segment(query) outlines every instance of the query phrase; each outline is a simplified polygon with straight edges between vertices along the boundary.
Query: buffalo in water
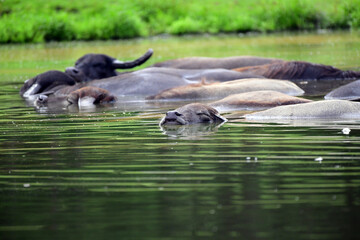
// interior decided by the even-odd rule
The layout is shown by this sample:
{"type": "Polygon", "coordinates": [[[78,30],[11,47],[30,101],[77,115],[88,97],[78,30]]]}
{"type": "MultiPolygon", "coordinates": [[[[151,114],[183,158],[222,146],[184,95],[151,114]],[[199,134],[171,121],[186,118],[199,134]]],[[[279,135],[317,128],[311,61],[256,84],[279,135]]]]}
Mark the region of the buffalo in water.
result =
{"type": "Polygon", "coordinates": [[[115,69],[128,69],[133,68],[142,64],[146,62],[153,54],[153,50],[149,49],[144,55],[137,59],[133,61],[121,61],[115,58],[108,56],[104,54],[87,54],[83,56],[77,60],[74,67],[69,67],[66,69],[66,73],[78,81],[87,81],[112,77],[119,74],[115,69]]]}
{"type": "MultiPolygon", "coordinates": [[[[300,104],[281,106],[270,108],[270,109],[253,113],[244,115],[243,118],[250,120],[257,120],[261,121],[268,120],[290,120],[313,119],[319,120],[323,119],[360,119],[360,103],[343,100],[322,100],[324,101],[304,102],[300,104]]],[[[216,121],[222,122],[226,121],[225,118],[220,116],[218,111],[214,107],[197,103],[192,103],[168,112],[166,114],[160,122],[160,125],[183,125],[199,123],[216,123],[216,121]],[[205,116],[203,118],[203,112],[206,112],[205,116]]]]}
{"type": "Polygon", "coordinates": [[[218,101],[213,102],[206,104],[194,103],[183,106],[172,111],[167,112],[160,122],[160,125],[186,125],[200,123],[213,123],[218,124],[227,121],[226,118],[222,117],[219,112],[221,111],[245,109],[253,109],[266,108],[284,105],[301,104],[311,102],[311,100],[290,96],[289,95],[274,91],[254,91],[230,95],[218,101]]]}
{"type": "Polygon", "coordinates": [[[288,95],[280,92],[268,90],[264,90],[260,91],[254,91],[235,94],[230,95],[220,100],[213,102],[209,103],[208,105],[220,111],[245,110],[254,110],[265,109],[278,106],[285,105],[301,104],[302,103],[312,102],[312,100],[307,99],[288,95]]]}
{"type": "Polygon", "coordinates": [[[147,97],[148,100],[158,100],[162,99],[167,100],[173,99],[177,100],[181,100],[185,99],[187,100],[210,99],[218,99],[223,98],[232,94],[236,94],[240,93],[264,90],[271,90],[283,93],[290,95],[297,96],[301,95],[305,92],[295,84],[289,81],[284,80],[264,79],[250,78],[242,79],[225,82],[208,83],[204,82],[195,84],[191,84],[184,86],[176,87],[163,91],[156,95],[147,97]]]}
{"type": "Polygon", "coordinates": [[[350,100],[355,101],[359,101],[360,99],[360,80],[356,80],[358,81],[355,81],[335,89],[327,94],[324,98],[328,100],[335,99],[350,100]]]}
{"type": "Polygon", "coordinates": [[[90,86],[86,86],[79,89],[75,90],[68,94],[63,96],[59,96],[40,94],[37,97],[35,101],[35,105],[40,107],[43,106],[49,106],[47,105],[55,106],[72,105],[78,107],[93,107],[94,105],[101,104],[113,103],[117,101],[117,98],[108,91],[100,88],[90,86]]]}
{"type": "Polygon", "coordinates": [[[177,59],[170,60],[158,63],[153,64],[152,67],[164,67],[168,68],[189,69],[205,69],[218,68],[229,69],[229,70],[237,68],[262,65],[280,62],[284,61],[280,59],[270,58],[257,57],[251,56],[235,56],[231,57],[218,58],[204,57],[189,57],[177,59]]]}
{"type": "Polygon", "coordinates": [[[176,109],[172,111],[167,112],[165,117],[160,121],[160,125],[185,125],[199,123],[206,123],[213,124],[222,123],[228,120],[221,116],[216,109],[201,103],[192,103],[176,109]]]}
{"type": "Polygon", "coordinates": [[[267,110],[245,115],[244,118],[251,120],[292,119],[290,120],[305,119],[360,119],[360,103],[344,100],[321,100],[323,101],[318,101],[301,104],[293,105],[282,106],[271,108],[267,110]]]}
{"type": "Polygon", "coordinates": [[[244,67],[233,69],[233,70],[245,73],[249,73],[263,76],[266,78],[282,79],[291,80],[317,80],[340,79],[353,79],[360,78],[360,72],[354,71],[343,71],[334,67],[326,65],[320,64],[311,63],[302,61],[285,61],[281,62],[277,62],[265,65],[244,67]]]}

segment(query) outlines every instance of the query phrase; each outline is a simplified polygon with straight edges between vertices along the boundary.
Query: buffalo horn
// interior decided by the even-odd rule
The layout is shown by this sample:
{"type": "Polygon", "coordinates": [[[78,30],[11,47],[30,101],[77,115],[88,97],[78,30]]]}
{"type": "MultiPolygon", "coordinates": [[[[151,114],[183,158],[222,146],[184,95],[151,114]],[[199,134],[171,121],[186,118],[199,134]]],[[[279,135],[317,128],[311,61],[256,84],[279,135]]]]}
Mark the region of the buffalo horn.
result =
{"type": "Polygon", "coordinates": [[[115,61],[114,59],[113,66],[114,68],[118,68],[123,69],[132,68],[140,65],[147,61],[152,55],[153,54],[153,50],[151,49],[149,49],[144,55],[137,59],[133,61],[131,61],[123,62],[116,59],[115,61]]]}

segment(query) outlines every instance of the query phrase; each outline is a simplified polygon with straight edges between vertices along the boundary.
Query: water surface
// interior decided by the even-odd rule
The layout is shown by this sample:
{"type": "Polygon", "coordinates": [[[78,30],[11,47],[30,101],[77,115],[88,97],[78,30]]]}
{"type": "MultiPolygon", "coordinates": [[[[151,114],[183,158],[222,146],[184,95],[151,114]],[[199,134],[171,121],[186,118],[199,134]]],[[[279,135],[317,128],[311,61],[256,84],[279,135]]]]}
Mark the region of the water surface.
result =
{"type": "Polygon", "coordinates": [[[0,45],[0,72],[2,84],[0,114],[0,239],[358,239],[360,219],[360,121],[324,121],[252,122],[234,118],[220,127],[208,125],[162,129],[157,125],[164,112],[184,103],[148,104],[136,103],[130,104],[120,103],[114,106],[83,111],[64,109],[59,112],[27,106],[17,93],[24,80],[44,71],[52,69],[62,70],[84,54],[89,52],[104,53],[126,60],[138,57],[150,47],[154,49],[155,54],[147,65],[167,59],[189,56],[215,56],[252,55],[309,61],[328,64],[344,69],[360,70],[360,35],[356,33],[316,33],[237,36],[204,36],[173,38],[163,37],[123,41],[58,43],[27,45],[0,45]],[[348,135],[342,133],[343,127],[352,129],[348,135]]]}

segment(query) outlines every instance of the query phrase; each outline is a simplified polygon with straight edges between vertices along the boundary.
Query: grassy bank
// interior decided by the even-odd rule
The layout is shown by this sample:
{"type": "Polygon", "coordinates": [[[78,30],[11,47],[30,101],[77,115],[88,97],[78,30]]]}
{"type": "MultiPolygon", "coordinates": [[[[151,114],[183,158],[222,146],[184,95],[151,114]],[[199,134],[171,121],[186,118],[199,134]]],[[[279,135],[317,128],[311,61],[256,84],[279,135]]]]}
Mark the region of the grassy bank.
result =
{"type": "Polygon", "coordinates": [[[95,0],[79,1],[51,0],[2,0],[0,4],[0,43],[16,43],[53,41],[115,39],[164,34],[211,33],[215,34],[221,32],[227,33],[257,31],[265,32],[289,30],[312,30],[321,28],[342,29],[360,29],[360,0],[221,0],[166,0],[105,0],[99,1],[95,0]]]}

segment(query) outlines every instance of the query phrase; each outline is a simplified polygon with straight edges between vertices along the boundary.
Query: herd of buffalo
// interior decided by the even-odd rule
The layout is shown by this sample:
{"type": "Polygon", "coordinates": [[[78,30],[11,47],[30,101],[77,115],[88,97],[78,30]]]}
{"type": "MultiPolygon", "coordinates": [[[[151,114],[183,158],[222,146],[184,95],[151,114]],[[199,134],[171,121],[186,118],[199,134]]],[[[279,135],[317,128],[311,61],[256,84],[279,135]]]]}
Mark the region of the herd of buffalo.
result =
{"type": "Polygon", "coordinates": [[[207,100],[214,101],[207,104],[192,103],[166,113],[160,124],[177,124],[182,125],[194,123],[214,123],[227,121],[219,113],[219,109],[225,110],[250,109],[269,109],[245,115],[246,119],[311,118],[360,118],[360,103],[355,102],[360,99],[360,80],[360,72],[354,71],[344,71],[330,66],[300,61],[287,61],[279,59],[245,56],[218,58],[196,57],[183,58],[157,63],[149,67],[133,71],[117,72],[116,69],[129,69],[141,65],[152,56],[153,52],[150,48],[144,55],[133,61],[123,62],[103,54],[87,54],[76,61],[75,66],[67,68],[64,72],[58,71],[48,71],[25,81],[20,91],[20,95],[29,101],[33,101],[37,105],[46,105],[52,102],[56,102],[66,105],[72,104],[78,106],[89,104],[100,104],[116,102],[119,97],[123,98],[129,96],[148,101],[179,100],[188,100],[192,101],[207,100]],[[310,96],[325,95],[325,100],[315,101],[297,97],[301,95],[310,96]]]}

